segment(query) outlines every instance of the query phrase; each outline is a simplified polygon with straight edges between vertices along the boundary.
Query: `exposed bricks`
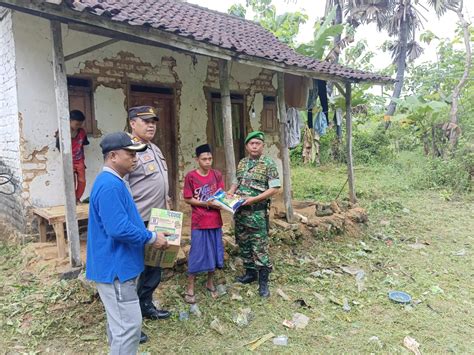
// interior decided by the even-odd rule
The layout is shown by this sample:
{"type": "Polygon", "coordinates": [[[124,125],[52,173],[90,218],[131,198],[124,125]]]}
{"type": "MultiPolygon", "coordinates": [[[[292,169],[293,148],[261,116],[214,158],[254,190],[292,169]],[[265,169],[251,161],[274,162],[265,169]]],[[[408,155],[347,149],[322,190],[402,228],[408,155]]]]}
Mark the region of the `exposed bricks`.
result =
{"type": "Polygon", "coordinates": [[[207,74],[205,85],[211,87],[220,85],[219,84],[219,60],[217,59],[212,59],[208,61],[207,74]]]}
{"type": "Polygon", "coordinates": [[[85,61],[79,73],[94,78],[94,82],[95,86],[102,85],[113,88],[122,88],[125,90],[127,85],[130,81],[134,81],[138,82],[145,81],[145,78],[156,78],[156,82],[159,81],[158,75],[167,81],[177,82],[178,79],[174,69],[176,62],[173,57],[163,57],[160,65],[154,66],[150,63],[144,62],[132,53],[123,51],[120,51],[113,57],[101,60],[91,60],[85,61]]]}

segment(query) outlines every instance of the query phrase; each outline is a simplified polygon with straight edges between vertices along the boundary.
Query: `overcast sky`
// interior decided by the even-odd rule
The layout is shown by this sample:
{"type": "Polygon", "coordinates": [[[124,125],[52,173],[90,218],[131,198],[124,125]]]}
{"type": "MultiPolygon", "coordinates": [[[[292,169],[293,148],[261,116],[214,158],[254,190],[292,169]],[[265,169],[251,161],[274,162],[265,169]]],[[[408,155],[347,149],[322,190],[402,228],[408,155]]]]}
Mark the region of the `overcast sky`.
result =
{"type": "MultiPolygon", "coordinates": [[[[313,33],[313,26],[315,19],[324,15],[325,0],[273,0],[279,14],[290,11],[294,11],[303,9],[309,16],[308,22],[300,29],[300,33],[297,39],[299,43],[311,40],[313,33]]],[[[440,37],[445,37],[452,38],[456,27],[457,17],[454,13],[449,12],[440,19],[431,11],[420,10],[426,19],[424,23],[424,28],[419,31],[430,30],[440,37]]],[[[356,40],[366,39],[370,47],[377,55],[373,62],[377,69],[381,69],[390,63],[390,56],[377,49],[387,38],[385,34],[377,32],[374,25],[361,27],[357,32],[356,40]]],[[[238,3],[245,5],[245,0],[188,0],[188,2],[197,4],[201,6],[224,12],[233,4],[238,3]]],[[[464,0],[464,12],[466,19],[472,23],[474,19],[474,0],[464,0]]],[[[435,59],[435,46],[423,44],[425,51],[423,55],[417,62],[435,59]]]]}

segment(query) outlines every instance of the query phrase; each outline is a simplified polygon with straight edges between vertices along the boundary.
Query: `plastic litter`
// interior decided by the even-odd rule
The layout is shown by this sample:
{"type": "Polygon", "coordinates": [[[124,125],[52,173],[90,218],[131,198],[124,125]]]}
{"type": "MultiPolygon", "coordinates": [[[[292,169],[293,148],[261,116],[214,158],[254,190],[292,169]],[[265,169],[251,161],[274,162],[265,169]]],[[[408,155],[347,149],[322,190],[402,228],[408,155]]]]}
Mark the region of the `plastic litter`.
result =
{"type": "Polygon", "coordinates": [[[406,336],[403,341],[403,345],[409,350],[411,351],[416,355],[421,355],[421,353],[419,349],[420,345],[415,339],[409,336],[406,336]]]}
{"type": "Polygon", "coordinates": [[[226,294],[227,294],[227,289],[225,285],[223,284],[219,284],[216,288],[216,289],[218,296],[222,296],[226,294]]]}
{"type": "Polygon", "coordinates": [[[179,320],[181,321],[185,321],[189,320],[189,313],[185,311],[180,311],[179,314],[179,320]]]}
{"type": "Polygon", "coordinates": [[[404,292],[400,291],[392,291],[388,293],[388,295],[389,299],[397,303],[407,304],[411,302],[412,299],[410,295],[404,292]]]}
{"type": "Polygon", "coordinates": [[[349,299],[345,298],[343,300],[343,309],[345,312],[349,312],[351,309],[350,304],[349,306],[348,300],[349,299]]]}
{"type": "Polygon", "coordinates": [[[287,346],[288,344],[288,337],[285,335],[280,335],[274,338],[273,339],[273,343],[274,345],[283,346],[287,346]]]}
{"type": "Polygon", "coordinates": [[[198,304],[192,304],[190,307],[190,313],[198,317],[200,317],[202,314],[199,308],[198,304]]]}
{"type": "Polygon", "coordinates": [[[365,288],[365,273],[363,270],[359,270],[355,275],[356,283],[358,291],[359,292],[363,291],[365,288]]]}
{"type": "Polygon", "coordinates": [[[234,314],[232,318],[233,321],[236,325],[240,327],[244,327],[248,325],[253,318],[253,314],[250,308],[243,308],[245,309],[240,308],[238,313],[234,314]]]}
{"type": "Polygon", "coordinates": [[[220,322],[218,318],[214,318],[212,322],[210,324],[211,329],[215,330],[215,331],[221,335],[224,335],[225,331],[223,326],[220,322]]]}
{"type": "Polygon", "coordinates": [[[295,313],[293,316],[292,322],[295,326],[296,329],[303,329],[308,325],[310,318],[300,313],[295,313]]]}

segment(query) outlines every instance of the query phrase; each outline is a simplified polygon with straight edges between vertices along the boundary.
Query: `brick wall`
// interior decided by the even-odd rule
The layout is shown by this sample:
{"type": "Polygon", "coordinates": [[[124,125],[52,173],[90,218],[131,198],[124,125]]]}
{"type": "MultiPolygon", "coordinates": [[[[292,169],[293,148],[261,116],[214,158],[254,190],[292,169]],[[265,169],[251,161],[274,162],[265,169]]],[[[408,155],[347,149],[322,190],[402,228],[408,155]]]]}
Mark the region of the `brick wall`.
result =
{"type": "Polygon", "coordinates": [[[121,88],[126,91],[129,82],[163,82],[180,83],[174,70],[176,63],[175,59],[171,57],[162,57],[160,65],[155,66],[149,63],[143,61],[132,53],[125,51],[120,51],[115,56],[106,58],[102,60],[86,60],[79,72],[80,75],[84,74],[94,79],[95,86],[102,85],[112,88],[121,88]]]}
{"type": "Polygon", "coordinates": [[[15,193],[12,195],[5,195],[1,191],[6,192],[12,191],[12,184],[0,186],[0,235],[0,239],[5,239],[9,237],[6,231],[15,230],[21,233],[25,233],[26,231],[24,208],[21,195],[21,179],[19,129],[20,122],[19,118],[18,109],[17,90],[15,62],[15,47],[12,28],[12,15],[11,11],[0,7],[0,173],[7,173],[13,175],[13,183],[15,187],[15,193]]]}

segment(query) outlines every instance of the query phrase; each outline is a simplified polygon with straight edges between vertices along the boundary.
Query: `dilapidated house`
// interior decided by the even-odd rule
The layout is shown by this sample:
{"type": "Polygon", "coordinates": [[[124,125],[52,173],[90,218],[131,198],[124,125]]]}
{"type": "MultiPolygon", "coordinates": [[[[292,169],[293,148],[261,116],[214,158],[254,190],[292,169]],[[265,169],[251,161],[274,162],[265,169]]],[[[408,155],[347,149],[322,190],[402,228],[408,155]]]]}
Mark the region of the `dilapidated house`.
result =
{"type": "MultiPolygon", "coordinates": [[[[289,187],[288,156],[288,148],[280,143],[284,133],[280,129],[284,116],[283,74],[333,81],[345,86],[349,98],[351,83],[366,81],[383,84],[391,82],[390,78],[312,59],[298,54],[254,22],[175,0],[0,0],[0,166],[2,171],[12,174],[16,190],[11,196],[0,195],[0,219],[20,233],[34,233],[37,227],[31,216],[31,208],[59,205],[74,206],[65,188],[70,187],[72,177],[68,163],[68,109],[79,109],[87,115],[86,127],[91,145],[86,148],[87,182],[86,197],[103,163],[99,142],[103,134],[127,128],[126,112],[129,106],[146,104],[155,106],[160,117],[156,142],[161,147],[168,162],[173,197],[179,207],[181,185],[185,174],[193,167],[193,148],[207,141],[214,147],[216,167],[232,175],[233,167],[226,166],[232,146],[235,161],[244,155],[243,139],[247,132],[257,129],[267,132],[267,153],[275,159],[289,187]],[[59,126],[65,156],[56,150],[53,134],[59,126]],[[231,126],[232,135],[224,135],[231,126]]],[[[68,231],[74,236],[75,212],[69,208],[68,231]]]]}

